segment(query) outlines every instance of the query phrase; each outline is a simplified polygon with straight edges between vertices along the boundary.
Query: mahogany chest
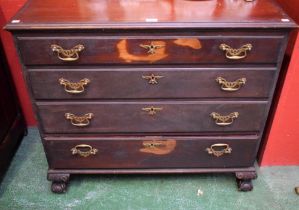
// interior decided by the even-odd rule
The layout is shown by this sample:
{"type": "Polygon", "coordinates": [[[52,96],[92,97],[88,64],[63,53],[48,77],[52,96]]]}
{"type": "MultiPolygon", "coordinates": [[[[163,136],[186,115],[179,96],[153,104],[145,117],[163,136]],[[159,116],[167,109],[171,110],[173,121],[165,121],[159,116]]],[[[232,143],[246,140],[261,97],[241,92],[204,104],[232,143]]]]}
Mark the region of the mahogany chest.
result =
{"type": "Polygon", "coordinates": [[[224,172],[235,173],[239,190],[247,191],[252,189],[251,179],[256,178],[254,164],[268,116],[279,75],[289,33],[296,25],[273,0],[257,0],[251,1],[241,0],[179,1],[167,0],[159,1],[83,0],[79,1],[67,0],[56,2],[49,0],[30,0],[6,26],[14,35],[38,121],[41,136],[49,166],[48,180],[52,181],[52,192],[64,193],[71,174],[142,173],[195,173],[224,172]]]}

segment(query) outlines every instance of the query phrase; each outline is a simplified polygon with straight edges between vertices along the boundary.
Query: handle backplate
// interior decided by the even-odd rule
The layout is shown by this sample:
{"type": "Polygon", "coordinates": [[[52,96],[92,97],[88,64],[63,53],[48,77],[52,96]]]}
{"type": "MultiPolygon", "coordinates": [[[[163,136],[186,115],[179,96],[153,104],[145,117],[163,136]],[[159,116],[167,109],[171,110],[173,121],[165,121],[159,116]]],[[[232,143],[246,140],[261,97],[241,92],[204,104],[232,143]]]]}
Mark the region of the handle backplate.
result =
{"type": "Polygon", "coordinates": [[[72,82],[63,78],[60,78],[59,80],[59,84],[64,86],[64,90],[68,93],[75,94],[79,94],[85,91],[85,87],[84,86],[88,85],[90,82],[90,80],[86,78],[83,79],[78,82],[72,82]]]}
{"type": "Polygon", "coordinates": [[[60,60],[65,61],[75,61],[79,59],[79,52],[83,51],[84,50],[84,46],[81,44],[77,45],[71,49],[64,49],[60,46],[55,44],[52,44],[51,47],[52,51],[57,53],[57,56],[60,60]]]}
{"type": "Polygon", "coordinates": [[[231,60],[235,60],[244,59],[246,56],[247,58],[247,52],[252,50],[251,49],[253,48],[252,44],[246,44],[237,49],[235,49],[226,44],[222,43],[219,47],[221,50],[225,51],[225,57],[231,60]]]}
{"type": "Polygon", "coordinates": [[[208,153],[209,154],[213,155],[217,157],[219,157],[225,154],[230,154],[232,153],[232,149],[228,144],[224,144],[220,143],[218,144],[214,144],[212,145],[208,148],[206,150],[208,153]]]}
{"type": "Polygon", "coordinates": [[[93,148],[92,147],[92,146],[85,144],[79,144],[81,145],[76,145],[75,147],[71,149],[72,155],[76,155],[77,154],[82,157],[87,157],[91,155],[95,155],[98,151],[97,149],[93,148]]]}
{"type": "Polygon", "coordinates": [[[93,117],[94,116],[93,113],[89,113],[85,114],[82,116],[77,116],[71,113],[65,113],[65,118],[68,120],[70,120],[72,125],[79,127],[85,127],[89,125],[90,123],[90,121],[93,117]]]}
{"type": "Polygon", "coordinates": [[[217,77],[216,80],[216,81],[220,86],[221,84],[221,89],[225,91],[232,92],[237,91],[243,86],[241,85],[245,85],[246,81],[246,78],[242,78],[235,80],[237,81],[230,82],[225,79],[226,78],[221,77],[217,77]]]}
{"type": "Polygon", "coordinates": [[[220,126],[226,126],[230,125],[235,121],[233,120],[239,117],[239,113],[237,112],[230,113],[229,115],[225,115],[225,116],[218,114],[220,113],[212,112],[210,115],[215,121],[216,124],[220,126]]]}

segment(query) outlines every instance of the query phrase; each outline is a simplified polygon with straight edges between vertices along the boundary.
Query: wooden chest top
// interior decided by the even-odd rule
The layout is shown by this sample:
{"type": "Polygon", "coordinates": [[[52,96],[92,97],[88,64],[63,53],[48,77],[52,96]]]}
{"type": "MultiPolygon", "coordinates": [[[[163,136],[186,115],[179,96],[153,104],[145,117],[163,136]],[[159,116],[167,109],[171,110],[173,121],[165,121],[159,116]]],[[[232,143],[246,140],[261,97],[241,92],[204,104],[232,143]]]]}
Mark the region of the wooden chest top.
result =
{"type": "Polygon", "coordinates": [[[11,21],[6,28],[10,30],[49,29],[100,29],[123,28],[211,28],[286,28],[295,27],[295,23],[281,10],[274,0],[255,0],[251,1],[245,0],[238,0],[234,1],[228,0],[208,0],[204,1],[178,0],[128,0],[124,1],[118,0],[82,0],[78,1],[70,0],[56,1],[54,5],[53,0],[30,0],[23,8],[11,21]]]}

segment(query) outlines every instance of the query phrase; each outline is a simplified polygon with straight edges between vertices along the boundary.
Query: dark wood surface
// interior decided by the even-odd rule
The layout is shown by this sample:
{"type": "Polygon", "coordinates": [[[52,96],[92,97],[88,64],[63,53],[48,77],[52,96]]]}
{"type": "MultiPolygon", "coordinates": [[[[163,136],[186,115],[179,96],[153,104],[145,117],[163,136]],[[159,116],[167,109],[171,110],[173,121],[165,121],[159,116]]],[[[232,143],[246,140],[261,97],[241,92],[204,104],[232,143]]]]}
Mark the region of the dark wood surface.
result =
{"type": "Polygon", "coordinates": [[[105,0],[101,1],[95,0],[82,0],[80,1],[66,0],[53,4],[53,0],[30,0],[25,6],[23,10],[16,15],[13,19],[21,22],[11,23],[6,27],[11,30],[22,29],[69,29],[84,28],[88,29],[95,28],[185,28],[189,27],[224,28],[231,27],[246,28],[255,27],[278,28],[293,27],[296,25],[291,21],[285,22],[281,19],[290,19],[279,7],[274,0],[255,0],[252,2],[247,2],[243,0],[234,1],[226,0],[218,0],[196,1],[187,0],[181,1],[166,0],[158,1],[133,1],[105,0]]]}
{"type": "Polygon", "coordinates": [[[186,174],[186,173],[190,174],[211,173],[233,173],[238,171],[239,172],[253,172],[256,170],[255,167],[251,166],[250,167],[230,168],[174,168],[170,170],[171,169],[83,169],[85,170],[79,169],[50,169],[48,170],[48,174],[58,174],[56,175],[63,174],[143,174],[151,176],[155,174],[166,174],[164,175],[171,174],[186,174]]]}
{"type": "Polygon", "coordinates": [[[131,132],[135,133],[180,132],[220,132],[241,131],[259,132],[264,118],[267,102],[263,101],[249,102],[218,101],[218,102],[179,101],[153,102],[137,102],[132,102],[55,102],[51,103],[47,102],[38,102],[37,105],[42,126],[45,133],[126,133],[131,132]],[[223,115],[227,115],[233,112],[239,112],[239,116],[230,126],[220,126],[215,124],[215,120],[210,115],[213,111],[223,115]],[[77,127],[71,124],[71,122],[65,118],[65,113],[71,113],[77,116],[81,116],[88,113],[93,113],[93,117],[90,121],[90,125],[83,127],[77,127]],[[149,115],[148,112],[142,110],[143,108],[151,106],[164,109],[153,115],[149,115]]]}
{"type": "Polygon", "coordinates": [[[64,69],[60,68],[52,69],[29,69],[29,79],[31,84],[34,97],[39,100],[57,100],[70,99],[74,100],[83,99],[147,99],[151,99],[206,98],[268,98],[275,78],[276,68],[258,68],[254,67],[238,68],[233,67],[229,68],[133,68],[124,68],[118,67],[116,68],[99,68],[93,69],[89,68],[71,69],[64,69]],[[76,83],[85,78],[90,80],[90,83],[85,86],[83,93],[74,94],[66,92],[64,85],[59,84],[60,77],[76,83]],[[232,92],[222,90],[220,84],[215,81],[219,77],[223,77],[230,83],[242,78],[246,78],[246,82],[239,90],[232,92]],[[156,76],[163,76],[157,80],[157,84],[150,84],[148,79],[144,79],[143,76],[149,76],[153,74],[156,76]]]}
{"type": "Polygon", "coordinates": [[[46,150],[49,155],[49,167],[52,169],[61,169],[96,168],[100,169],[117,168],[134,168],[138,169],[143,168],[216,168],[241,167],[248,167],[253,165],[257,140],[257,136],[245,137],[230,137],[216,137],[212,138],[188,137],[142,137],[120,138],[108,138],[88,139],[88,138],[56,140],[50,141],[46,141],[46,150]],[[232,150],[231,154],[225,154],[219,157],[210,154],[206,151],[212,144],[228,144],[232,150]],[[71,149],[80,144],[86,144],[99,151],[95,155],[91,155],[87,157],[83,157],[77,154],[73,155],[71,149]],[[148,143],[150,142],[163,144],[160,147],[150,148],[144,146],[143,143],[148,143]]]}
{"type": "Polygon", "coordinates": [[[104,64],[208,64],[237,64],[260,63],[267,64],[277,62],[279,51],[283,42],[283,35],[272,35],[268,36],[253,33],[236,36],[236,34],[226,35],[220,36],[219,33],[211,33],[207,36],[201,36],[199,32],[191,36],[176,36],[172,39],[168,38],[173,34],[150,36],[132,36],[125,34],[123,36],[118,32],[109,37],[102,36],[101,33],[93,33],[88,36],[79,36],[75,35],[62,37],[57,33],[44,37],[18,37],[18,43],[23,61],[27,65],[68,65],[91,64],[103,65],[104,64]],[[60,46],[67,51],[80,44],[84,46],[84,50],[79,53],[80,59],[70,62],[63,61],[58,58],[57,53],[52,51],[51,47],[52,43],[60,46]],[[230,60],[225,57],[225,52],[218,47],[222,44],[226,44],[235,49],[238,49],[247,44],[252,44],[252,50],[247,52],[247,56],[243,59],[237,60],[230,60]],[[139,44],[148,45],[152,44],[165,47],[157,49],[155,54],[149,54],[147,49],[141,48],[139,44]]]}

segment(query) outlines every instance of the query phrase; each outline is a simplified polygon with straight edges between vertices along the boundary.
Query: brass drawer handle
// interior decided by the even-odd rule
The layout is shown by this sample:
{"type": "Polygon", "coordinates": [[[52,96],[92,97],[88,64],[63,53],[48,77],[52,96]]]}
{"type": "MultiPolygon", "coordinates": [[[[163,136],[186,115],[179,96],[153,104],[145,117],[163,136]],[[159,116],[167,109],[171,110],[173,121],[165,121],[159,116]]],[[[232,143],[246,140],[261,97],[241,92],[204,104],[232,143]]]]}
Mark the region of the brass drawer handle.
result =
{"type": "Polygon", "coordinates": [[[155,42],[151,42],[151,44],[149,45],[140,44],[139,46],[143,48],[148,50],[147,53],[150,54],[155,54],[157,49],[160,49],[165,47],[165,45],[157,45],[153,43],[155,42]]]}
{"type": "Polygon", "coordinates": [[[93,113],[88,113],[82,116],[77,116],[71,113],[65,113],[65,118],[68,120],[70,120],[72,125],[79,127],[84,127],[89,125],[90,123],[90,121],[93,117],[94,116],[93,113]]]}
{"type": "Polygon", "coordinates": [[[230,115],[223,116],[218,113],[214,112],[213,111],[210,115],[215,121],[216,124],[220,126],[226,126],[232,124],[234,121],[234,119],[238,118],[239,114],[238,112],[234,112],[229,114],[230,115]]]}
{"type": "Polygon", "coordinates": [[[60,78],[59,80],[59,84],[64,86],[64,90],[69,93],[74,94],[78,94],[84,92],[85,88],[83,87],[88,84],[89,82],[90,84],[90,80],[86,78],[83,79],[78,82],[70,82],[70,81],[63,78],[60,78]]]}
{"type": "Polygon", "coordinates": [[[157,142],[143,142],[143,146],[146,148],[159,148],[159,147],[163,146],[163,143],[157,142]]]}
{"type": "Polygon", "coordinates": [[[213,156],[219,157],[225,154],[231,154],[232,152],[232,148],[227,144],[215,144],[211,145],[208,149],[207,147],[206,150],[208,153],[208,154],[215,155],[213,156]]]}
{"type": "Polygon", "coordinates": [[[165,76],[156,75],[153,74],[145,76],[143,74],[142,78],[148,80],[149,85],[150,84],[154,84],[152,85],[157,84],[158,84],[158,79],[160,79],[164,77],[165,76]]]}
{"type": "Polygon", "coordinates": [[[52,51],[57,53],[58,58],[63,61],[75,61],[79,59],[79,51],[80,53],[83,49],[84,51],[84,46],[80,44],[76,46],[69,50],[66,50],[61,47],[61,46],[54,44],[52,44],[51,47],[52,51]]]}
{"type": "Polygon", "coordinates": [[[227,79],[221,77],[217,77],[216,80],[216,82],[220,85],[222,90],[231,92],[236,91],[240,89],[243,84],[244,86],[246,82],[246,78],[241,78],[233,82],[230,82],[226,80],[227,79]]]}
{"type": "Polygon", "coordinates": [[[247,55],[247,51],[249,51],[253,48],[252,44],[246,44],[239,48],[240,49],[235,49],[225,44],[222,44],[218,47],[222,50],[226,52],[226,58],[233,60],[236,60],[245,58],[247,55]]]}
{"type": "Polygon", "coordinates": [[[76,155],[77,154],[82,157],[87,157],[91,155],[95,155],[98,151],[97,149],[93,148],[92,147],[92,146],[85,144],[79,144],[81,145],[76,145],[75,147],[71,149],[72,155],[76,155]]]}
{"type": "Polygon", "coordinates": [[[162,111],[164,109],[160,107],[156,107],[150,106],[152,107],[148,107],[142,108],[142,110],[147,112],[149,115],[153,115],[157,114],[158,111],[162,111]]]}

